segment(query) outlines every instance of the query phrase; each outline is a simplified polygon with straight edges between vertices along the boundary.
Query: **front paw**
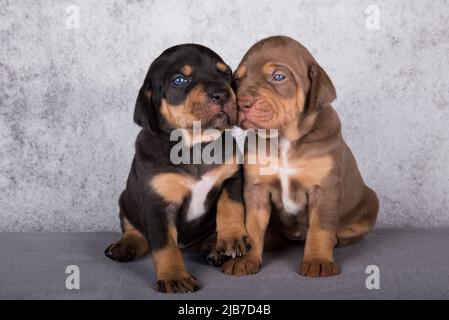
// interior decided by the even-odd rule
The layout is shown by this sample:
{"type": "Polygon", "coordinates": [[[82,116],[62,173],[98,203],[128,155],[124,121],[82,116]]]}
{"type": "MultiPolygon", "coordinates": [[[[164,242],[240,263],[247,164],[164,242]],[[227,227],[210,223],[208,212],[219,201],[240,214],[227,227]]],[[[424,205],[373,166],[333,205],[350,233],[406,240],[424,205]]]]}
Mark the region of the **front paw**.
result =
{"type": "Polygon", "coordinates": [[[197,280],[194,276],[190,275],[186,275],[181,277],[162,279],[157,280],[157,291],[165,293],[190,293],[199,290],[199,285],[197,280]]]}
{"type": "Polygon", "coordinates": [[[247,255],[229,260],[225,262],[222,268],[222,272],[229,275],[233,275],[240,276],[253,274],[257,273],[260,269],[261,265],[261,260],[257,258],[247,255]]]}
{"type": "Polygon", "coordinates": [[[203,246],[201,249],[201,253],[205,258],[210,265],[217,267],[221,267],[230,257],[227,256],[218,252],[215,247],[215,242],[213,246],[203,246]]]}
{"type": "Polygon", "coordinates": [[[229,257],[233,257],[233,258],[242,256],[246,254],[251,248],[248,236],[245,231],[241,233],[235,233],[227,235],[223,235],[218,234],[217,239],[216,250],[221,254],[229,257]]]}
{"type": "Polygon", "coordinates": [[[339,267],[334,261],[325,259],[309,259],[311,260],[306,260],[301,263],[299,273],[304,276],[311,277],[328,277],[336,275],[340,273],[339,267]]]}
{"type": "Polygon", "coordinates": [[[104,252],[107,257],[115,261],[120,262],[127,262],[131,261],[135,259],[137,255],[137,250],[134,244],[128,241],[126,241],[122,239],[122,240],[112,244],[106,248],[104,252]]]}

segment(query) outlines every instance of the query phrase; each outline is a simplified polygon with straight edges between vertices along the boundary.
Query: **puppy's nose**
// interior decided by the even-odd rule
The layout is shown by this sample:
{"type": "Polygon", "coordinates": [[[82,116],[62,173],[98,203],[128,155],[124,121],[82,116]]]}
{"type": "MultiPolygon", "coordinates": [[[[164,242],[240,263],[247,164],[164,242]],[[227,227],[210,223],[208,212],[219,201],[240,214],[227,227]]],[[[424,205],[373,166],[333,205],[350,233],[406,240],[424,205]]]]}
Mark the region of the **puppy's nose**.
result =
{"type": "Polygon", "coordinates": [[[211,100],[216,104],[220,105],[224,105],[228,100],[229,98],[229,94],[227,90],[220,90],[212,92],[210,95],[209,94],[211,100]]]}
{"type": "Polygon", "coordinates": [[[254,104],[255,100],[253,96],[251,95],[244,94],[240,94],[237,98],[237,104],[239,108],[244,109],[250,109],[254,104]]]}

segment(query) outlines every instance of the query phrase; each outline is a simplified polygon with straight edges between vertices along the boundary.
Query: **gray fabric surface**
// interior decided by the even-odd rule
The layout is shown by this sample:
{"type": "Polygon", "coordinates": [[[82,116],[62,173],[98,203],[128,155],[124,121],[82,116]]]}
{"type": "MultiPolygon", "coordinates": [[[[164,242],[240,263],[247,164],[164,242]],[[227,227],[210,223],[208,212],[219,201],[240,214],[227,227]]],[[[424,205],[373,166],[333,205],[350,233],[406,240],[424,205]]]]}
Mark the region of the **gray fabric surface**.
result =
{"type": "Polygon", "coordinates": [[[196,293],[185,295],[170,295],[158,293],[151,289],[156,280],[150,257],[126,264],[115,263],[104,256],[103,249],[120,235],[116,233],[0,233],[0,298],[5,299],[166,299],[266,299],[370,299],[389,298],[412,299],[416,298],[435,299],[449,299],[449,229],[377,229],[359,244],[335,250],[335,257],[342,269],[341,275],[324,279],[309,279],[296,274],[303,251],[303,246],[293,245],[281,251],[265,254],[265,263],[259,274],[243,277],[233,277],[222,274],[220,270],[205,264],[199,254],[191,252],[183,253],[188,269],[201,280],[202,289],[196,293]],[[77,265],[80,269],[80,290],[65,289],[66,265],[77,265]],[[380,270],[380,290],[367,290],[365,286],[367,265],[377,265],[380,270]]]}

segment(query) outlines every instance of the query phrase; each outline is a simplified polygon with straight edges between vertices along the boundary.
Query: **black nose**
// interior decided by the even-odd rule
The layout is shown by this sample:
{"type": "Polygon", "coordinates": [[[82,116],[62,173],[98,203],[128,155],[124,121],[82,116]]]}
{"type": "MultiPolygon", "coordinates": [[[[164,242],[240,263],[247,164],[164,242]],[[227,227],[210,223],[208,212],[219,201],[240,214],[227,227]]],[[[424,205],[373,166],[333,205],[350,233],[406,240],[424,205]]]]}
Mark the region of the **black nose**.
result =
{"type": "Polygon", "coordinates": [[[218,90],[220,91],[215,91],[209,95],[210,99],[216,104],[220,105],[224,105],[228,100],[229,98],[229,94],[227,90],[218,90]]]}

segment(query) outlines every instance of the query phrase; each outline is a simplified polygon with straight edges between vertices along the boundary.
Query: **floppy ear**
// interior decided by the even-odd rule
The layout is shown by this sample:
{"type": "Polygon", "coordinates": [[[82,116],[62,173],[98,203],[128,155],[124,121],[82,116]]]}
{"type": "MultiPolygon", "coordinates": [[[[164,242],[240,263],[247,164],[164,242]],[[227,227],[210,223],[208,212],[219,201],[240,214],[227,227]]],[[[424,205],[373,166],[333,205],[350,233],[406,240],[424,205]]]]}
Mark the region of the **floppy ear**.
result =
{"type": "Polygon", "coordinates": [[[310,86],[306,104],[305,113],[310,114],[317,111],[324,106],[329,104],[336,99],[336,91],[330,79],[324,70],[317,64],[313,64],[309,67],[308,74],[310,81],[310,86]]]}
{"type": "Polygon", "coordinates": [[[156,109],[153,102],[152,95],[152,89],[147,87],[144,83],[140,90],[136,101],[134,113],[134,122],[138,125],[149,130],[154,134],[156,131],[158,126],[158,122],[156,109]]]}

